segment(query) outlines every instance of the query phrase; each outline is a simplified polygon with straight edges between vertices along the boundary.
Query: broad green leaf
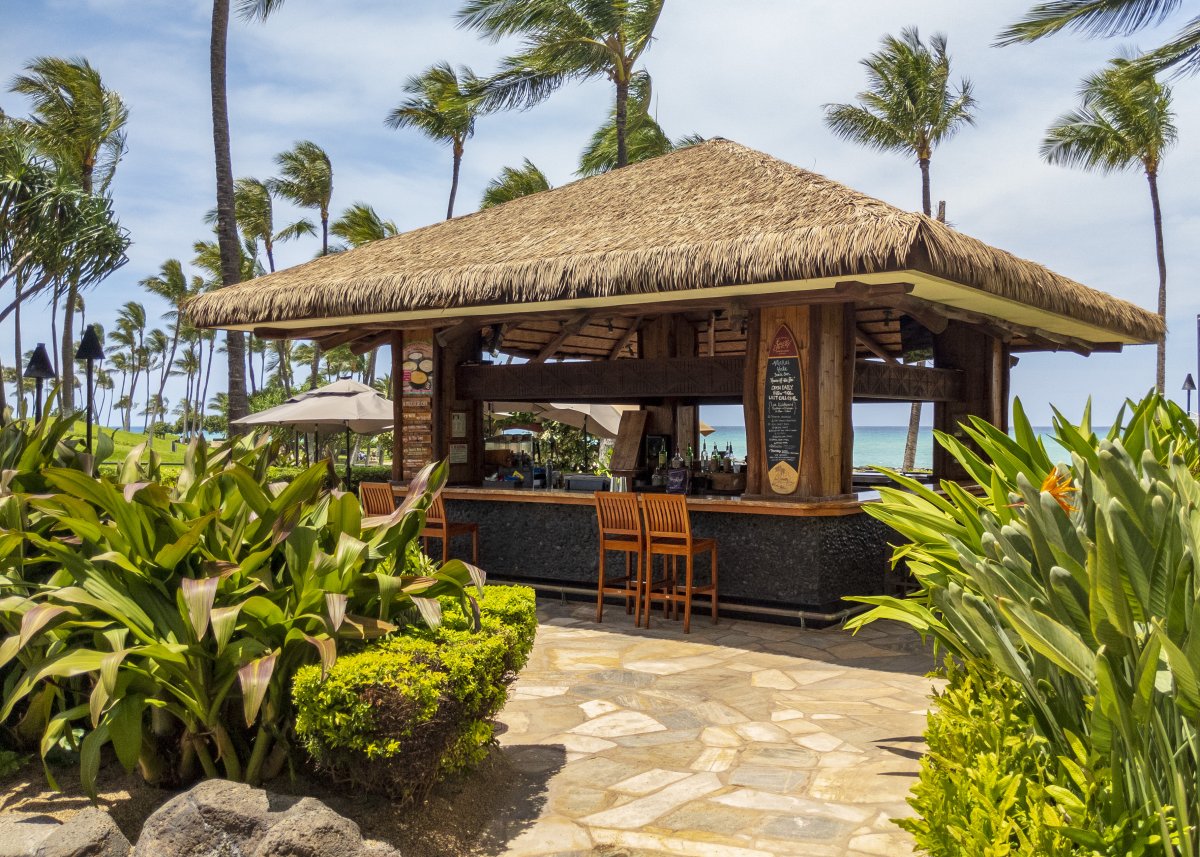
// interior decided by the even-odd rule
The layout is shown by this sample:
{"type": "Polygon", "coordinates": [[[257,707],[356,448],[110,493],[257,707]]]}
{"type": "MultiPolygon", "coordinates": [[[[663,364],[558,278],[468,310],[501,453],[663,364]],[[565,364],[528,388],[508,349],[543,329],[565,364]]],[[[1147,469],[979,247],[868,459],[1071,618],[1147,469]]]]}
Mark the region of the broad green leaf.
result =
{"type": "Polygon", "coordinates": [[[198,640],[203,639],[208,627],[219,580],[215,577],[196,579],[184,577],[180,581],[180,589],[191,626],[198,640]]]}

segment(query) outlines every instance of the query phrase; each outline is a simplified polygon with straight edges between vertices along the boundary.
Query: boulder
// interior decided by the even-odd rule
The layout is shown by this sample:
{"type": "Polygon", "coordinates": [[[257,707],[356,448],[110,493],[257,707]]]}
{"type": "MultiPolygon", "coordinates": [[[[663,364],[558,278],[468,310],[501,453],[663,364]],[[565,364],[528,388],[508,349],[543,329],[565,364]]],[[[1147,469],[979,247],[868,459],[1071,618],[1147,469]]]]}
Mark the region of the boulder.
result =
{"type": "Polygon", "coordinates": [[[43,843],[60,825],[56,819],[45,815],[17,812],[5,812],[0,818],[0,857],[28,857],[36,852],[43,843]]]}
{"type": "Polygon", "coordinates": [[[52,831],[35,853],[35,857],[128,857],[131,850],[130,843],[108,813],[95,807],[83,810],[52,831]]]}
{"type": "Polygon", "coordinates": [[[133,851],[134,857],[248,857],[269,826],[270,804],[267,793],[244,784],[220,780],[208,780],[168,801],[147,819],[133,851]]]}
{"type": "Polygon", "coordinates": [[[362,851],[363,843],[358,825],[330,809],[323,803],[312,798],[303,798],[285,811],[276,815],[270,828],[252,853],[252,857],[332,857],[336,855],[357,855],[362,851]]]}
{"type": "Polygon", "coordinates": [[[136,857],[400,857],[399,853],[384,843],[363,841],[358,825],[313,798],[294,798],[273,794],[241,784],[211,779],[172,799],[148,818],[132,855],[136,857]]]}

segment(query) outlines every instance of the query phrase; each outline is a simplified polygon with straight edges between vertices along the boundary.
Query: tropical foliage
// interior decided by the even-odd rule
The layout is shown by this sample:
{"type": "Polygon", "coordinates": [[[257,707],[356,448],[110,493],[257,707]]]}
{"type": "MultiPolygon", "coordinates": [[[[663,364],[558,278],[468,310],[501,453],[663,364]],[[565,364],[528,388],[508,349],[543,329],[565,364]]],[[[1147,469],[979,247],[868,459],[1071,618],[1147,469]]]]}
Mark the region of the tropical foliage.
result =
{"type": "Polygon", "coordinates": [[[444,467],[427,467],[414,482],[405,503],[391,516],[364,519],[356,497],[324,491],[325,466],[312,466],[285,486],[265,483],[273,450],[248,439],[211,450],[203,441],[192,442],[176,482],[169,488],[159,481],[157,455],[136,449],[123,464],[117,480],[92,478],[59,462],[62,427],[15,425],[41,457],[26,454],[0,499],[6,534],[0,541],[0,623],[8,634],[0,645],[0,667],[8,667],[0,722],[17,715],[26,734],[37,723],[43,758],[60,742],[78,746],[83,786],[93,796],[102,748],[111,745],[120,763],[152,782],[182,782],[200,774],[256,782],[277,773],[287,760],[292,710],[289,692],[294,671],[311,662],[328,671],[346,646],[388,633],[418,616],[436,626],[441,614],[439,595],[467,599],[466,587],[483,576],[461,562],[410,567],[411,545],[423,524],[424,510],[444,480],[444,467]]]}
{"type": "Polygon", "coordinates": [[[1200,604],[1195,558],[1200,549],[1200,444],[1195,423],[1177,406],[1153,394],[1123,410],[1103,438],[1093,432],[1089,413],[1077,424],[1056,413],[1053,437],[1072,456],[1069,463],[1055,462],[1017,403],[1012,436],[974,417],[962,440],[940,433],[937,438],[984,490],[978,495],[945,481],[940,492],[898,474],[869,513],[895,529],[907,543],[896,552],[922,587],[913,598],[858,598],[877,606],[855,625],[886,618],[907,622],[961,662],[990,670],[1010,681],[1055,764],[1045,817],[1063,838],[1099,853],[1182,855],[1196,854],[1200,817],[1200,680],[1200,604]]]}
{"type": "Polygon", "coordinates": [[[542,171],[526,157],[521,167],[505,167],[499,176],[489,182],[481,201],[480,208],[485,209],[528,195],[551,189],[551,185],[542,171]]]}

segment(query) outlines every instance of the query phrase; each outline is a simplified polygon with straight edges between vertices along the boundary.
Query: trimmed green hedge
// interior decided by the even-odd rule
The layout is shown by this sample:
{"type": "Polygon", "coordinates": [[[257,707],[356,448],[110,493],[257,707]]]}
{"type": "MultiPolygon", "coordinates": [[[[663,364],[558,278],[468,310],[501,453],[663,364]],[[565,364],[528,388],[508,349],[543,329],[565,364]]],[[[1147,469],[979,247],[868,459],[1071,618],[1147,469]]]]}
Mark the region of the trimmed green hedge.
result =
{"type": "Polygon", "coordinates": [[[1046,791],[1055,784],[1058,766],[1045,739],[1038,735],[1018,684],[978,664],[966,668],[948,659],[943,674],[949,680],[945,690],[935,695],[925,735],[929,753],[922,758],[919,779],[907,801],[919,816],[896,821],[913,835],[920,851],[934,857],[970,857],[992,854],[1014,857],[1064,857],[1089,853],[1061,835],[1061,829],[1067,822],[1046,791]]]}
{"type": "Polygon", "coordinates": [[[355,654],[340,658],[323,680],[319,666],[306,667],[297,673],[292,692],[297,711],[296,731],[314,762],[333,778],[398,799],[414,798],[448,775],[471,767],[485,756],[493,737],[492,719],[507,700],[507,689],[527,660],[537,631],[534,592],[526,587],[488,586],[479,602],[481,631],[475,634],[457,599],[442,599],[443,623],[437,630],[414,625],[355,654]]]}

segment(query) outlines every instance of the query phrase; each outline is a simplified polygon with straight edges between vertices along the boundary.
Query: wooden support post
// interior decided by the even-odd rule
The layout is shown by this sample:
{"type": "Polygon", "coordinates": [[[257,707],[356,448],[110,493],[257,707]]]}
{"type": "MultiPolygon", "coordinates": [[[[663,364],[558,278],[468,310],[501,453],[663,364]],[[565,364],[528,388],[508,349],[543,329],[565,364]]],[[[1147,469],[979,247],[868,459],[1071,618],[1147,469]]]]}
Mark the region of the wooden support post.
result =
{"type": "Polygon", "coordinates": [[[747,447],[752,455],[749,480],[758,494],[780,499],[805,500],[843,495],[851,492],[852,437],[851,410],[854,380],[854,306],[843,303],[761,309],[757,331],[753,380],[747,377],[746,400],[754,402],[753,414],[747,416],[748,437],[753,424],[755,437],[747,447]]]}
{"type": "Polygon", "coordinates": [[[391,477],[392,482],[404,482],[403,462],[404,454],[403,431],[403,398],[401,393],[403,366],[403,333],[397,332],[392,334],[390,342],[391,354],[391,395],[393,403],[393,435],[391,477]]]}
{"type": "Polygon", "coordinates": [[[760,345],[761,309],[749,309],[747,318],[745,363],[743,387],[743,408],[747,439],[747,495],[754,496],[763,494],[764,474],[761,399],[762,390],[758,378],[760,345]]]}
{"type": "MultiPolygon", "coordinates": [[[[978,416],[1003,430],[1007,430],[1007,408],[1009,357],[1007,346],[998,339],[982,332],[974,325],[952,319],[943,332],[934,336],[934,364],[936,368],[956,369],[963,373],[962,397],[959,401],[937,402],[934,406],[934,428],[972,445],[961,426],[972,416],[978,416]]],[[[946,450],[935,444],[933,463],[934,477],[940,479],[965,480],[970,477],[946,450]]]]}

